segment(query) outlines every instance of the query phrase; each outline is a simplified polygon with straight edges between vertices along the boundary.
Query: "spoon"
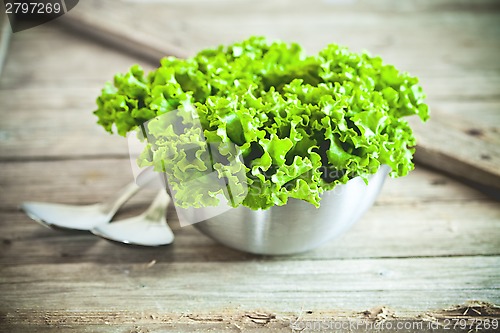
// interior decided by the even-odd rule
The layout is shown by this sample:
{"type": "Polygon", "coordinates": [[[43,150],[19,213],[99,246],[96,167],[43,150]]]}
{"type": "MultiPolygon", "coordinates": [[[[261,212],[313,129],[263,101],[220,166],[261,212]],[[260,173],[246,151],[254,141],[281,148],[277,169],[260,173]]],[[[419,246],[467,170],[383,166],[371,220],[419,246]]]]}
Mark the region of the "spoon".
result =
{"type": "Polygon", "coordinates": [[[145,246],[157,246],[166,245],[172,243],[174,239],[172,231],[166,222],[166,213],[168,205],[171,200],[165,189],[161,189],[152,203],[145,212],[140,215],[130,218],[97,226],[90,230],[95,235],[113,241],[127,244],[145,246]]]}
{"type": "Polygon", "coordinates": [[[157,174],[153,172],[151,167],[142,171],[137,177],[136,182],[131,182],[123,188],[115,195],[104,202],[90,205],[73,205],[53,203],[37,202],[25,202],[20,206],[30,218],[44,226],[53,229],[78,230],[87,231],[98,225],[109,222],[121,206],[140,189],[154,180],[158,180],[157,174]]]}
{"type": "Polygon", "coordinates": [[[30,218],[44,226],[53,229],[64,229],[88,231],[97,225],[109,222],[121,206],[133,195],[141,188],[137,185],[133,181],[122,189],[113,197],[102,203],[87,205],[71,205],[54,203],[36,202],[25,202],[20,206],[30,218]]]}

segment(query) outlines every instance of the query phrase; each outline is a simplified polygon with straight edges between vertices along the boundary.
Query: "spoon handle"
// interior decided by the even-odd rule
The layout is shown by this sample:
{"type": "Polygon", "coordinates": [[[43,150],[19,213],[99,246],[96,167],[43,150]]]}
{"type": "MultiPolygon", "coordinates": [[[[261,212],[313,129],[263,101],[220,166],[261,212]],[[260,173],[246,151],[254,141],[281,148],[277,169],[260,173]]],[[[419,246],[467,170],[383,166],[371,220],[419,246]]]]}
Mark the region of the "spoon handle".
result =
{"type": "Polygon", "coordinates": [[[120,190],[112,197],[107,200],[101,204],[102,206],[101,211],[105,214],[113,217],[120,207],[136,193],[137,193],[140,188],[135,182],[131,182],[124,187],[120,190]]]}
{"type": "Polygon", "coordinates": [[[168,194],[165,189],[159,191],[154,200],[148,208],[143,214],[146,219],[153,221],[162,221],[165,217],[167,208],[171,200],[168,194]]]}
{"type": "Polygon", "coordinates": [[[152,167],[148,167],[139,173],[134,181],[128,184],[124,187],[116,194],[101,204],[101,212],[111,217],[115,215],[115,214],[123,204],[142,188],[143,188],[150,184],[154,181],[158,183],[159,186],[163,188],[165,187],[161,181],[159,177],[158,173],[153,171],[152,167]]]}

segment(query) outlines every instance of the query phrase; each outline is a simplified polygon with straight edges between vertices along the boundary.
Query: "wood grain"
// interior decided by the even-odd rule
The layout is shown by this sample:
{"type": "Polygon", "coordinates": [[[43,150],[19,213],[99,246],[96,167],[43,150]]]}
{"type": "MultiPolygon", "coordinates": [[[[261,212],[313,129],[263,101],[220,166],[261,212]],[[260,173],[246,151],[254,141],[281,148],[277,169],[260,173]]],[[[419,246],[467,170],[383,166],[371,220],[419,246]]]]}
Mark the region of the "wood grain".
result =
{"type": "MultiPolygon", "coordinates": [[[[171,247],[145,248],[119,246],[86,233],[55,232],[33,222],[18,209],[21,202],[29,200],[85,204],[104,200],[132,178],[125,140],[107,134],[95,125],[94,100],[105,82],[137,62],[149,71],[170,44],[191,54],[204,47],[225,43],[259,33],[303,43],[310,53],[335,40],[358,50],[366,48],[421,78],[435,116],[429,127],[442,132],[441,126],[470,137],[469,144],[479,137],[468,134],[472,128],[481,131],[480,139],[497,148],[499,116],[498,6],[494,0],[468,1],[435,0],[411,1],[310,1],[306,5],[299,1],[191,1],[169,0],[139,1],[85,0],[67,15],[80,15],[82,25],[92,24],[82,19],[110,22],[99,32],[114,35],[108,28],[115,26],[139,46],[133,50],[110,48],[105,40],[96,41],[57,21],[13,35],[0,85],[0,332],[108,332],[131,333],[160,332],[291,332],[290,320],[379,322],[383,321],[425,323],[450,319],[479,320],[500,318],[500,242],[500,211],[495,200],[447,176],[419,166],[406,178],[388,179],[376,204],[346,235],[313,251],[293,256],[255,256],[223,247],[190,227],[180,228],[172,206],[167,217],[177,239],[171,247]],[[166,43],[139,56],[141,43],[166,43]]],[[[147,189],[127,203],[116,220],[144,211],[155,192],[147,189]]],[[[476,153],[463,148],[460,156],[476,153]]],[[[425,327],[414,331],[433,332],[425,327]]],[[[357,332],[372,332],[361,327],[357,332]]]]}
{"type": "MultiPolygon", "coordinates": [[[[454,65],[454,60],[474,62],[466,53],[453,54],[448,46],[467,46],[467,52],[475,53],[493,60],[494,54],[483,52],[484,48],[495,47],[491,42],[496,40],[496,28],[488,23],[495,23],[495,17],[484,16],[481,20],[470,20],[471,15],[476,15],[478,11],[466,11],[453,1],[422,1],[400,4],[393,1],[309,1],[307,7],[300,1],[215,1],[194,3],[189,1],[149,2],[124,2],[108,0],[91,0],[81,4],[65,17],[66,22],[83,18],[96,24],[105,25],[116,34],[134,35],[139,31],[155,39],[154,46],[160,49],[162,44],[173,45],[192,54],[200,49],[245,38],[252,34],[264,34],[273,38],[292,39],[302,43],[312,52],[333,41],[348,45],[357,49],[364,48],[384,51],[384,59],[390,52],[398,65],[406,61],[419,65],[411,60],[425,54],[440,63],[427,62],[425,67],[440,68],[444,61],[447,68],[454,65]],[[411,57],[396,57],[405,53],[419,52],[411,57]],[[447,37],[456,29],[462,32],[452,38],[447,37]],[[436,38],[442,43],[439,48],[427,48],[434,46],[436,38]],[[453,14],[452,19],[440,20],[441,16],[453,14]],[[481,39],[472,38],[479,33],[483,33],[481,39]],[[421,15],[409,15],[416,10],[421,15]],[[148,19],[136,20],[138,15],[148,19]]],[[[480,2],[475,6],[487,8],[495,5],[494,0],[480,2]]],[[[494,66],[493,63],[475,63],[475,66],[494,66]]]]}
{"type": "Polygon", "coordinates": [[[418,144],[415,159],[418,163],[434,167],[461,178],[469,180],[495,189],[500,192],[500,144],[500,128],[492,123],[489,127],[479,126],[475,123],[465,122],[457,117],[442,117],[435,115],[428,123],[422,124],[417,121],[412,121],[411,124],[416,136],[418,144]]]}
{"type": "MultiPolygon", "coordinates": [[[[114,193],[122,186],[133,180],[129,159],[99,159],[75,159],[44,161],[18,162],[0,162],[2,172],[1,185],[3,190],[0,194],[0,209],[6,209],[18,206],[24,200],[38,201],[43,200],[67,203],[78,203],[87,204],[102,200],[114,193]]],[[[489,202],[489,198],[477,191],[423,168],[418,168],[406,177],[393,179],[388,178],[377,204],[392,205],[407,205],[425,204],[429,202],[460,203],[480,201],[489,202]]],[[[143,203],[150,199],[141,199],[144,193],[131,200],[138,203],[143,203]]]]}
{"type": "Polygon", "coordinates": [[[145,31],[139,30],[129,23],[136,21],[131,19],[127,22],[118,22],[114,21],[108,17],[105,19],[96,15],[90,15],[89,8],[93,8],[95,13],[110,12],[115,14],[118,10],[117,17],[123,17],[123,10],[134,11],[134,8],[130,8],[130,4],[122,7],[122,3],[116,2],[112,5],[102,9],[102,4],[94,4],[94,7],[89,7],[81,6],[69,15],[62,17],[61,22],[67,27],[73,30],[90,36],[99,40],[104,43],[108,44],[153,63],[158,63],[158,60],[166,56],[187,57],[186,51],[172,43],[156,39],[145,31]]]}
{"type": "Polygon", "coordinates": [[[328,308],[361,311],[382,304],[390,308],[395,308],[408,315],[430,307],[446,307],[455,302],[457,293],[464,299],[479,299],[495,303],[500,301],[496,292],[499,283],[495,279],[497,268],[500,262],[498,257],[458,257],[454,258],[415,258],[402,261],[398,259],[378,259],[304,260],[296,261],[275,259],[231,262],[229,270],[227,263],[209,262],[186,263],[178,262],[162,262],[148,268],[148,262],[136,263],[97,264],[93,263],[16,265],[2,268],[2,280],[10,281],[9,288],[2,288],[2,298],[0,307],[4,312],[6,307],[25,311],[32,308],[31,299],[38,299],[36,307],[61,311],[78,305],[79,312],[112,311],[141,309],[146,312],[164,312],[173,314],[192,313],[211,313],[221,309],[234,307],[244,311],[266,308],[279,312],[292,312],[301,309],[316,311],[328,308]],[[19,293],[27,285],[31,285],[30,294],[19,293]],[[419,292],[419,297],[409,300],[409,295],[419,292]],[[467,267],[473,274],[465,274],[463,267],[467,267]]]}
{"type": "MultiPolygon", "coordinates": [[[[318,315],[314,315],[309,312],[300,317],[295,314],[280,314],[255,312],[225,313],[210,316],[184,315],[171,317],[141,312],[135,313],[123,313],[112,312],[108,314],[98,313],[84,314],[59,312],[38,315],[38,327],[37,332],[53,332],[56,328],[58,332],[90,332],[121,333],[168,332],[173,331],[181,333],[204,332],[287,332],[298,332],[305,327],[320,329],[332,328],[347,327],[352,324],[351,331],[369,333],[376,327],[377,332],[385,333],[394,332],[394,327],[409,327],[410,331],[430,333],[443,328],[453,320],[457,322],[470,325],[465,329],[456,328],[454,332],[467,332],[478,327],[474,323],[492,321],[490,316],[480,317],[472,315],[462,315],[451,317],[447,311],[436,311],[436,317],[431,313],[422,314],[422,319],[394,318],[391,312],[388,319],[380,320],[365,318],[363,314],[356,313],[350,316],[339,316],[338,312],[323,312],[318,315]],[[127,319],[125,324],[116,325],[122,318],[127,319]],[[157,321],[145,319],[148,315],[158,319],[157,321]],[[74,322],[80,323],[75,326],[74,322]],[[87,325],[82,323],[93,323],[87,325]]],[[[13,333],[25,332],[34,325],[23,324],[15,327],[13,333]]],[[[33,313],[22,313],[23,318],[32,318],[33,313]]],[[[494,309],[496,308],[484,306],[473,309],[494,309]]],[[[483,328],[482,332],[496,332],[491,328],[487,330],[483,328]]],[[[464,306],[458,308],[463,310],[468,308],[464,306]]],[[[362,313],[372,313],[368,310],[362,313]]]]}
{"type": "Polygon", "coordinates": [[[3,9],[0,15],[0,77],[1,77],[4,65],[8,50],[11,36],[12,32],[9,22],[8,18],[3,9]]]}
{"type": "MultiPolygon", "coordinates": [[[[378,205],[372,208],[368,214],[344,236],[337,240],[328,243],[316,250],[282,259],[294,261],[310,260],[353,259],[388,258],[403,259],[407,258],[479,256],[478,260],[482,261],[482,256],[499,256],[500,236],[498,221],[500,216],[494,204],[490,203],[476,203],[471,205],[445,204],[425,204],[426,215],[419,213],[422,207],[408,208],[401,206],[392,206],[378,205]],[[428,224],[422,224],[422,218],[427,218],[428,224]],[[476,216],[478,211],[484,212],[481,217],[476,216]],[[468,223],[471,219],[476,219],[474,224],[468,223]]],[[[168,217],[176,238],[174,245],[167,248],[151,249],[123,248],[103,240],[99,240],[87,233],[54,232],[36,224],[20,212],[1,212],[3,233],[0,239],[2,253],[0,257],[0,265],[31,265],[39,263],[68,263],[91,262],[102,264],[110,264],[118,262],[141,263],[153,260],[173,262],[228,262],[260,259],[259,257],[227,249],[202,235],[192,227],[180,228],[173,207],[168,217]]],[[[122,215],[117,217],[118,221],[125,216],[138,214],[145,209],[145,205],[129,205],[122,215]]]]}

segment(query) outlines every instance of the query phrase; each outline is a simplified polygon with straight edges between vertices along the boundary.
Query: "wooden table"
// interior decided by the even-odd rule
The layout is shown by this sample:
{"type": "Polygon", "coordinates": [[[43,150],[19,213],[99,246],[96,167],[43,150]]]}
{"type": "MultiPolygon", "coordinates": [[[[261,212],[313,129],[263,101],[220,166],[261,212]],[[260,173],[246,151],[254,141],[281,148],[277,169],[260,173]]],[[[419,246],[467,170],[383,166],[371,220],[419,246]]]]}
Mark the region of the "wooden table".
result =
{"type": "MultiPolygon", "coordinates": [[[[192,227],[179,227],[172,208],[168,218],[177,239],[171,247],[139,249],[113,244],[86,233],[55,232],[33,222],[17,208],[25,200],[86,204],[104,200],[132,178],[125,139],[107,135],[94,123],[94,101],[105,81],[136,62],[153,69],[153,64],[66,29],[66,25],[54,22],[13,35],[0,83],[0,332],[154,332],[263,331],[289,332],[313,325],[334,328],[350,322],[359,323],[358,331],[371,331],[369,324],[386,324],[381,331],[395,331],[396,325],[410,323],[430,332],[440,322],[442,331],[462,320],[477,324],[485,320],[500,320],[500,284],[500,210],[498,201],[447,176],[419,165],[409,177],[389,180],[375,205],[347,235],[312,252],[286,257],[256,256],[228,249],[203,236],[192,227]]],[[[333,40],[358,50],[366,48],[421,78],[435,114],[478,121],[485,127],[500,124],[500,62],[500,15],[496,1],[441,1],[395,2],[313,1],[307,4],[301,2],[203,1],[197,4],[172,0],[134,5],[130,14],[142,19],[130,23],[139,31],[148,28],[148,15],[165,15],[164,31],[155,35],[191,54],[200,48],[245,37],[252,32],[302,42],[311,53],[333,40]]],[[[142,212],[155,193],[145,192],[131,200],[117,218],[142,212]]],[[[492,140],[499,140],[498,133],[491,133],[492,140]]],[[[84,3],[73,10],[84,10],[84,3]]],[[[108,13],[111,20],[121,20],[108,13]]]]}

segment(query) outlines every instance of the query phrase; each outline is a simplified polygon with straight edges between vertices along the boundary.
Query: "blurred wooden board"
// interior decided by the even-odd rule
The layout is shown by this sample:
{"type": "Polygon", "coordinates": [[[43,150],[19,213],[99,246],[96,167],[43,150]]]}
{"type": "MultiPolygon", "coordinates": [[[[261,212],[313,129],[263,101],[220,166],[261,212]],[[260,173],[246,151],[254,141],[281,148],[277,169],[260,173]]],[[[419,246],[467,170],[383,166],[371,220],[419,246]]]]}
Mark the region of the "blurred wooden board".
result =
{"type": "Polygon", "coordinates": [[[410,122],[416,135],[418,144],[415,156],[416,162],[426,165],[463,179],[494,189],[500,193],[500,125],[492,124],[487,127],[473,122],[469,122],[456,116],[444,116],[436,112],[429,122],[425,124],[415,121],[410,122]]]}
{"type": "Polygon", "coordinates": [[[134,5],[129,3],[124,3],[120,1],[106,1],[102,2],[98,1],[86,1],[79,4],[75,12],[62,17],[60,21],[70,28],[98,39],[107,44],[126,50],[130,53],[157,64],[163,56],[170,55],[180,57],[187,57],[185,50],[168,41],[157,38],[147,30],[137,28],[136,22],[135,10],[140,10],[141,6],[134,5]],[[129,17],[126,21],[122,19],[129,17]],[[132,17],[128,16],[133,13],[132,17]]]}

